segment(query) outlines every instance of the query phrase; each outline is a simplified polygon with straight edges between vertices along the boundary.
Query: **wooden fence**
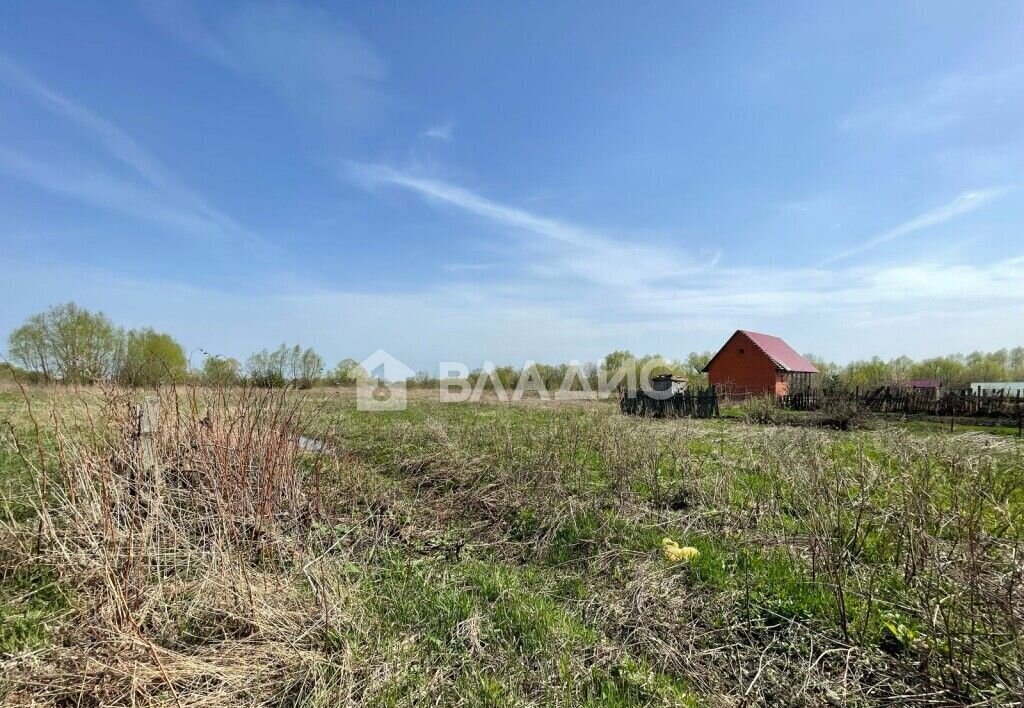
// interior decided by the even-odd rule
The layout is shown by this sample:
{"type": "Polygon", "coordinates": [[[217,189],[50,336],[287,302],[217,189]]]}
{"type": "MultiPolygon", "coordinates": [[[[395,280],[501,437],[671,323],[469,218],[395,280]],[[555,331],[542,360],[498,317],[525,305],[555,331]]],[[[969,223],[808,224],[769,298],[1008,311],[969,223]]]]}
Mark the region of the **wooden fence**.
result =
{"type": "Polygon", "coordinates": [[[655,397],[642,390],[622,393],[620,397],[620,409],[624,414],[662,418],[686,417],[709,418],[719,416],[719,398],[714,388],[690,390],[675,393],[668,397],[655,397]]]}
{"type": "MultiPolygon", "coordinates": [[[[970,390],[951,391],[936,397],[935,392],[882,387],[866,391],[807,391],[776,397],[776,402],[779,407],[791,410],[808,411],[819,410],[829,402],[838,401],[854,402],[871,412],[938,416],[954,419],[999,419],[1024,431],[1024,396],[1019,392],[996,391],[977,393],[970,390]]],[[[685,417],[708,418],[720,416],[720,398],[715,388],[679,392],[667,397],[656,397],[644,391],[624,392],[620,395],[620,410],[625,414],[661,418],[685,417]]]]}
{"type": "Polygon", "coordinates": [[[989,391],[978,393],[968,389],[947,392],[937,396],[934,391],[906,390],[889,387],[881,387],[866,391],[821,392],[811,391],[777,397],[777,403],[780,407],[792,410],[810,411],[819,409],[828,401],[853,401],[871,412],[928,415],[944,417],[966,418],[1006,419],[1019,425],[1024,414],[1024,397],[1021,392],[989,391]]]}
{"type": "Polygon", "coordinates": [[[781,408],[798,411],[805,411],[816,410],[821,407],[825,397],[821,392],[815,391],[797,393],[776,397],[776,403],[781,408]]]}

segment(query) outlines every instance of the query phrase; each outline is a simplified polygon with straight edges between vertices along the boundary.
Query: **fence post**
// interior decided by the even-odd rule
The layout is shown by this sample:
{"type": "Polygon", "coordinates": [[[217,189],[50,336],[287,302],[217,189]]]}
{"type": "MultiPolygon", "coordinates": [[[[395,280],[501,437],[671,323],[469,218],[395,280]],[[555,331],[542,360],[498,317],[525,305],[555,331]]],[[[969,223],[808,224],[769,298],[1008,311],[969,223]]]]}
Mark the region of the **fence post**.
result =
{"type": "Polygon", "coordinates": [[[1017,402],[1018,432],[1018,438],[1024,437],[1024,411],[1022,411],[1021,402],[1021,395],[1022,391],[1018,388],[1017,395],[1017,402]]]}
{"type": "Polygon", "coordinates": [[[156,448],[154,437],[158,425],[160,405],[159,398],[149,395],[137,409],[139,442],[143,469],[148,470],[156,469],[157,463],[156,448]]]}

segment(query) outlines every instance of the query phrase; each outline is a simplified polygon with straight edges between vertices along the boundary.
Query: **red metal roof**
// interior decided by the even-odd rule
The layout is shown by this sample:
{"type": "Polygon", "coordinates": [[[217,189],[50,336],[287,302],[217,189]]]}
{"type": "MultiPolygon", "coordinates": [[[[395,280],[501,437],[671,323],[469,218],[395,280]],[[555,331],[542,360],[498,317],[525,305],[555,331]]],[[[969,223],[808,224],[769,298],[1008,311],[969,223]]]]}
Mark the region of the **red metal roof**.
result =
{"type": "Polygon", "coordinates": [[[793,349],[781,338],[770,335],[743,330],[739,330],[745,335],[783,370],[794,372],[819,373],[813,364],[793,349]]]}
{"type": "MultiPolygon", "coordinates": [[[[780,370],[797,373],[820,373],[813,364],[793,349],[781,338],[766,334],[743,330],[738,330],[735,334],[742,334],[747,338],[775,363],[780,370]]],[[[703,370],[707,371],[711,363],[718,355],[717,353],[703,370]]]]}
{"type": "Polygon", "coordinates": [[[942,384],[940,379],[913,379],[905,382],[905,386],[909,388],[923,388],[927,389],[932,388],[941,388],[942,384]]]}

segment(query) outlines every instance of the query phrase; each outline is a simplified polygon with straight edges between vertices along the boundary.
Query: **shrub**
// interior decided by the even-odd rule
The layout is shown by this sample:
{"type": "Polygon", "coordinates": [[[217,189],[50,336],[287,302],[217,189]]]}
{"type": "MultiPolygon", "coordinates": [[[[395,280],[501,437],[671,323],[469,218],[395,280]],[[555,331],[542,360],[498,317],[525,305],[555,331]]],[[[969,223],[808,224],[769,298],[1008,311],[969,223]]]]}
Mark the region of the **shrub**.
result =
{"type": "Polygon", "coordinates": [[[778,407],[774,396],[766,395],[762,396],[750,397],[742,401],[739,406],[742,416],[747,423],[762,424],[783,424],[788,422],[793,418],[791,413],[778,407]]]}
{"type": "Polygon", "coordinates": [[[810,420],[815,426],[846,430],[862,427],[867,417],[866,412],[860,402],[849,397],[841,396],[828,396],[823,399],[822,405],[816,410],[811,413],[810,420]]]}
{"type": "Polygon", "coordinates": [[[125,385],[140,387],[150,387],[172,383],[180,383],[184,381],[187,373],[187,359],[183,348],[171,335],[157,332],[151,328],[132,330],[126,334],[124,353],[118,373],[118,380],[125,385]]]}

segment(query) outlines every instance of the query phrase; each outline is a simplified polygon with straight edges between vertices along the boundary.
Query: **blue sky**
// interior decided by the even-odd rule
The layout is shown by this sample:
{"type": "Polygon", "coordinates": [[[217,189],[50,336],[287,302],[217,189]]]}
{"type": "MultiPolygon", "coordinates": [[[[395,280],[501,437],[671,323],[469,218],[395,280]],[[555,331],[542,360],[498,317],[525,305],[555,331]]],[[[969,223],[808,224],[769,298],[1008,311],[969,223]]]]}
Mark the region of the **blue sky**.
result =
{"type": "Polygon", "coordinates": [[[511,362],[594,359],[618,347],[673,356],[716,347],[737,327],[778,333],[799,349],[843,361],[875,354],[920,356],[1024,344],[1024,5],[1017,3],[768,3],[746,7],[719,3],[306,3],[276,2],[196,3],[150,0],[140,3],[7,2],[0,10],[0,334],[52,303],[73,299],[128,326],[150,325],[174,333],[187,347],[238,357],[285,340],[317,347],[330,362],[384,348],[419,369],[443,360],[511,362]]]}

